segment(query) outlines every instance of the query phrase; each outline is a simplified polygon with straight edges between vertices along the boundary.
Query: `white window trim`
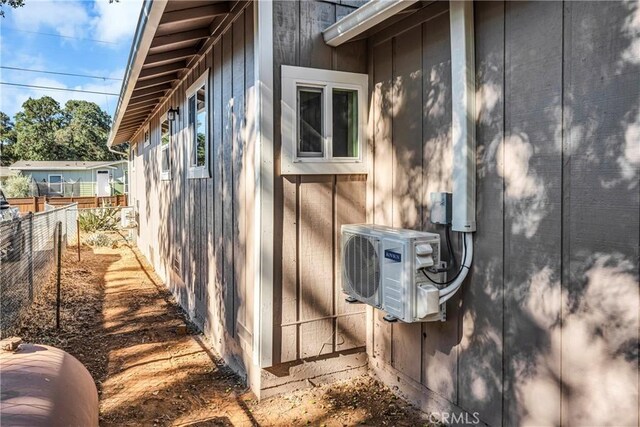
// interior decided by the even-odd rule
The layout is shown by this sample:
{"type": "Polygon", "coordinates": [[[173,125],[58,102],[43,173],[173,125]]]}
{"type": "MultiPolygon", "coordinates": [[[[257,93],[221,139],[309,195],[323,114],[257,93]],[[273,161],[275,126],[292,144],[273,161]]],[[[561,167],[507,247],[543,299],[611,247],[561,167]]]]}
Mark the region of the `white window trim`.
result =
{"type": "Polygon", "coordinates": [[[138,148],[137,143],[133,143],[133,144],[130,149],[131,150],[130,152],[131,172],[135,172],[135,160],[137,156],[137,152],[138,148]]]}
{"type": "Polygon", "coordinates": [[[171,121],[168,121],[167,116],[167,111],[160,118],[160,124],[159,129],[160,133],[159,138],[160,143],[159,144],[160,148],[159,153],[159,161],[161,180],[166,181],[171,180],[171,148],[173,136],[172,131],[173,127],[171,121]],[[169,125],[169,141],[165,147],[162,143],[162,123],[166,120],[169,125]],[[166,171],[162,169],[163,151],[168,149],[169,153],[169,169],[166,171]]]}
{"type": "Polygon", "coordinates": [[[142,133],[143,139],[143,148],[150,146],[151,142],[151,136],[149,123],[147,123],[144,128],[142,133]]]}
{"type": "Polygon", "coordinates": [[[367,160],[367,153],[366,124],[368,108],[368,75],[364,74],[282,65],[282,74],[281,126],[282,134],[281,157],[281,175],[296,174],[364,174],[368,173],[367,160]],[[355,90],[358,95],[358,158],[332,158],[332,151],[332,103],[331,96],[333,88],[355,90]],[[324,116],[323,125],[323,157],[298,157],[298,149],[297,88],[301,87],[318,87],[323,89],[323,112],[324,116]]]}
{"type": "Polygon", "coordinates": [[[60,190],[59,193],[64,194],[64,178],[62,174],[48,174],[48,181],[49,191],[51,191],[51,185],[52,185],[51,181],[51,177],[53,176],[60,177],[60,182],[58,183],[53,184],[55,185],[59,185],[60,190]]]}
{"type": "Polygon", "coordinates": [[[209,148],[210,124],[209,115],[210,111],[209,106],[210,101],[209,96],[209,69],[206,69],[194,82],[186,91],[185,96],[186,96],[187,134],[186,140],[188,145],[186,150],[188,162],[188,179],[210,178],[209,160],[210,154],[209,148]],[[189,113],[189,100],[203,84],[205,87],[205,115],[207,119],[205,127],[205,164],[202,166],[196,166],[192,163],[194,156],[194,148],[193,133],[189,131],[188,115],[189,113]]]}

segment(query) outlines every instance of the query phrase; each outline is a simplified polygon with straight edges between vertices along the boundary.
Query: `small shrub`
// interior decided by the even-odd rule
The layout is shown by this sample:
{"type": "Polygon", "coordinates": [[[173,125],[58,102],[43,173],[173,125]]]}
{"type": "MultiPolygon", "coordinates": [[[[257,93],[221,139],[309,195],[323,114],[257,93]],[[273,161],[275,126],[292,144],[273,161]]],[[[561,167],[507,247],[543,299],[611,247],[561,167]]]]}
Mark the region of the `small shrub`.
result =
{"type": "Polygon", "coordinates": [[[87,232],[108,231],[116,230],[120,219],[120,208],[99,208],[85,211],[79,213],[79,223],[81,231],[87,232]]]}
{"type": "Polygon", "coordinates": [[[31,177],[19,174],[8,178],[2,188],[4,193],[7,198],[12,198],[29,197],[31,194],[31,189],[32,181],[31,177]]]}
{"type": "Polygon", "coordinates": [[[101,233],[95,233],[86,238],[86,243],[92,246],[99,247],[103,247],[112,246],[114,242],[108,235],[101,233]]]}

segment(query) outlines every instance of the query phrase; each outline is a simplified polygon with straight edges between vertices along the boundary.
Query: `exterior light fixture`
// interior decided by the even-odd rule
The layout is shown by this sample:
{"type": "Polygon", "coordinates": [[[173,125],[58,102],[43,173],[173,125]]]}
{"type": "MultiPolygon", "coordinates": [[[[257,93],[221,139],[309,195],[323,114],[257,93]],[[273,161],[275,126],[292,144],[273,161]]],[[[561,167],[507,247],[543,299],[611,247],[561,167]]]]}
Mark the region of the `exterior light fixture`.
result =
{"type": "Polygon", "coordinates": [[[179,114],[179,107],[175,107],[177,108],[169,108],[167,112],[167,119],[172,122],[176,119],[179,114]]]}

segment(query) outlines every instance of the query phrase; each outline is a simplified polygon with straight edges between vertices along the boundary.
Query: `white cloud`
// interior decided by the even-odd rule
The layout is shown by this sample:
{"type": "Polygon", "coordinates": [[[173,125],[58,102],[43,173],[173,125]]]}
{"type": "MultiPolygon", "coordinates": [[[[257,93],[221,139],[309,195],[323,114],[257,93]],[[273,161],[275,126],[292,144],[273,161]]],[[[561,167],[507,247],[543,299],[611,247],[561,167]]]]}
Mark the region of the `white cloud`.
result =
{"type": "Polygon", "coordinates": [[[24,7],[16,10],[8,16],[12,17],[12,25],[20,29],[28,31],[53,32],[65,37],[87,38],[116,44],[127,41],[134,33],[140,12],[142,0],[121,0],[117,2],[109,3],[109,0],[97,0],[92,6],[90,2],[82,1],[54,0],[32,0],[26,2],[24,7]]]}
{"type": "Polygon", "coordinates": [[[141,0],[123,0],[111,3],[107,0],[99,0],[95,2],[94,9],[97,15],[92,21],[92,26],[94,30],[93,38],[110,42],[117,43],[128,39],[134,33],[141,8],[141,0]]]}
{"type": "MultiPolygon", "coordinates": [[[[124,72],[124,63],[117,63],[116,68],[111,67],[114,56],[123,55],[125,60],[130,40],[135,30],[141,7],[142,0],[122,0],[109,4],[109,0],[85,1],[49,0],[29,0],[22,9],[11,10],[6,19],[9,26],[26,31],[49,33],[67,37],[107,41],[111,44],[88,44],[65,38],[58,40],[63,45],[59,55],[49,49],[41,50],[39,45],[41,39],[34,35],[15,33],[2,34],[0,41],[3,48],[0,55],[3,65],[40,70],[67,72],[122,79],[124,72]],[[34,39],[29,43],[15,42],[20,38],[34,39]],[[104,63],[99,59],[100,52],[106,52],[104,63]],[[95,60],[82,60],[89,52],[95,60]],[[15,45],[13,49],[3,49],[11,43],[15,45]]],[[[69,99],[79,99],[94,102],[110,114],[116,109],[118,97],[109,95],[47,90],[43,89],[2,85],[0,89],[0,110],[12,116],[21,109],[22,104],[29,98],[52,97],[63,107],[69,99]]],[[[118,94],[120,90],[121,80],[103,80],[39,74],[2,69],[2,80],[20,84],[113,93],[118,94]]]]}
{"type": "Polygon", "coordinates": [[[75,2],[55,0],[48,0],[46,1],[27,1],[23,7],[15,11],[11,15],[13,20],[13,24],[18,28],[28,31],[54,31],[59,34],[66,37],[83,37],[86,33],[90,21],[90,17],[82,2],[75,2]]]}

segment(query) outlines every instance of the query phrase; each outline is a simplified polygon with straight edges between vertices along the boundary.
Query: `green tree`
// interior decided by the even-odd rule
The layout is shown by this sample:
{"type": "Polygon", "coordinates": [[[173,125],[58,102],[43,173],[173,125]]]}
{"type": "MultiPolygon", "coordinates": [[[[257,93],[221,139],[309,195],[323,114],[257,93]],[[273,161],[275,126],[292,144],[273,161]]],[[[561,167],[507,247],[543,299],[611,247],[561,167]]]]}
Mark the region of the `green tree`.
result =
{"type": "Polygon", "coordinates": [[[12,164],[15,160],[14,152],[14,148],[17,138],[16,130],[13,123],[8,115],[0,111],[0,165],[4,166],[12,164]]]}
{"type": "Polygon", "coordinates": [[[52,98],[46,96],[38,99],[29,99],[23,104],[22,109],[15,117],[15,143],[11,145],[11,154],[13,158],[25,160],[49,160],[105,161],[118,159],[113,153],[109,152],[106,144],[110,127],[111,117],[96,104],[92,102],[77,100],[71,100],[66,103],[64,109],[52,98]]]}
{"type": "Polygon", "coordinates": [[[50,97],[46,96],[38,99],[30,98],[22,104],[22,110],[15,115],[15,127],[18,139],[14,145],[13,153],[16,158],[27,160],[66,160],[68,153],[65,147],[56,143],[55,133],[61,129],[63,122],[63,114],[57,101],[50,97]]]}
{"type": "Polygon", "coordinates": [[[63,126],[56,134],[56,140],[59,146],[64,146],[67,152],[68,160],[100,161],[105,160],[116,160],[114,154],[108,151],[106,144],[111,122],[111,117],[96,104],[92,102],[76,100],[71,100],[66,103],[63,113],[63,126]]]}
{"type": "Polygon", "coordinates": [[[15,8],[22,7],[24,4],[24,0],[0,0],[0,17],[4,17],[5,15],[4,13],[3,6],[8,5],[13,8],[15,8]]]}
{"type": "Polygon", "coordinates": [[[19,175],[12,176],[8,178],[3,186],[3,191],[6,197],[10,198],[21,197],[29,197],[32,193],[32,178],[21,174],[17,174],[19,175]]]}

